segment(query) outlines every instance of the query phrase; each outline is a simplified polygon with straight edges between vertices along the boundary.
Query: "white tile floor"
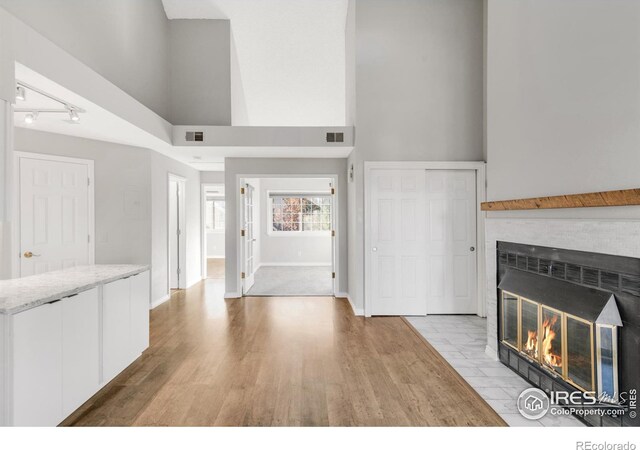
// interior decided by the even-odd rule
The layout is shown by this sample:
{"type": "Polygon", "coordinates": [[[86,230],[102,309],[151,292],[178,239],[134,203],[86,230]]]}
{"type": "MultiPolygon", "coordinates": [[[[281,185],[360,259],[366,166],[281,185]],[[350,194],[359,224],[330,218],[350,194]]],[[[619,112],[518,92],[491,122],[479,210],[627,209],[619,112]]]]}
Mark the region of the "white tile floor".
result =
{"type": "Polygon", "coordinates": [[[408,321],[415,327],[452,366],[510,426],[585,426],[574,417],[547,415],[540,420],[534,421],[526,419],[519,414],[516,405],[517,398],[522,391],[532,386],[498,361],[491,358],[485,353],[486,341],[486,320],[475,316],[451,316],[407,317],[408,321]]]}

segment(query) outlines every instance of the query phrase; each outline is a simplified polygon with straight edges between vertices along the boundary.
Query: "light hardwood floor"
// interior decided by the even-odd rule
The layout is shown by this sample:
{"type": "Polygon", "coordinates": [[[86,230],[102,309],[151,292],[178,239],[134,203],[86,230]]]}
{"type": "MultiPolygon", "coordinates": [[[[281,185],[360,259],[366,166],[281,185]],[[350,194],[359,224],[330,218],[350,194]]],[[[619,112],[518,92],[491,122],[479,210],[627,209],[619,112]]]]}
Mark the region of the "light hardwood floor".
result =
{"type": "Polygon", "coordinates": [[[223,299],[220,281],[207,280],[186,291],[177,291],[168,302],[151,311],[151,347],[130,367],[65,421],[62,425],[91,426],[474,426],[504,425],[503,421],[403,319],[388,317],[367,319],[354,316],[347,301],[342,299],[306,297],[223,299]]]}
{"type": "Polygon", "coordinates": [[[225,258],[207,258],[207,278],[214,279],[224,279],[225,273],[225,258]]]}

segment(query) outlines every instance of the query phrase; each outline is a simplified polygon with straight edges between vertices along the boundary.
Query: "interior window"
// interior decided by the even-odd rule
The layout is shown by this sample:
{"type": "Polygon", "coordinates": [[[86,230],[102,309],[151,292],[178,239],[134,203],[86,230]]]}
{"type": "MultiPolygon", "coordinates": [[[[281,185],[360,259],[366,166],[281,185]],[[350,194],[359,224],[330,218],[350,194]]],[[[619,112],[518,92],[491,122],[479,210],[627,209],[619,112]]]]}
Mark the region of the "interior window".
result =
{"type": "Polygon", "coordinates": [[[225,227],[225,201],[221,199],[207,199],[206,204],[206,226],[208,230],[213,231],[224,231],[225,227]]]}
{"type": "Polygon", "coordinates": [[[271,231],[275,233],[280,232],[329,232],[331,229],[331,199],[329,195],[315,195],[311,194],[291,195],[271,195],[271,231]]]}

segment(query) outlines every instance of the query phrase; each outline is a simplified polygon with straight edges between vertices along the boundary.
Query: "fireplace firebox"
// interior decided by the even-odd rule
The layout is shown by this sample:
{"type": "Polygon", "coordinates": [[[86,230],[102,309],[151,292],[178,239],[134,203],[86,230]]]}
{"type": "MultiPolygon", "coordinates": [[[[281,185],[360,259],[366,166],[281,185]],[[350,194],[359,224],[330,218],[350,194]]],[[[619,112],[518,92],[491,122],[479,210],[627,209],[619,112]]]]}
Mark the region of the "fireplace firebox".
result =
{"type": "MultiPolygon", "coordinates": [[[[637,390],[639,379],[639,366],[638,341],[640,334],[640,259],[498,242],[498,338],[500,360],[532,384],[548,392],[573,392],[578,391],[594,393],[602,403],[607,403],[621,412],[629,406],[628,397],[637,390]]],[[[597,426],[640,426],[633,414],[620,414],[612,416],[577,416],[585,422],[597,426]]]]}

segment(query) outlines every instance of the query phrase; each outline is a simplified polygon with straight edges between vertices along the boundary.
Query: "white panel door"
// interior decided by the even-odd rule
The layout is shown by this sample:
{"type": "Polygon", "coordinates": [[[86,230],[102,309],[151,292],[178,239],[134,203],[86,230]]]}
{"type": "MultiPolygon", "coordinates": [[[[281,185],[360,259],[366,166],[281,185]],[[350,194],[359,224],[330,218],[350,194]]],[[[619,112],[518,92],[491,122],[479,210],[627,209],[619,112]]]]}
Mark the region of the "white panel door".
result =
{"type": "Polygon", "coordinates": [[[245,203],[244,219],[245,223],[244,227],[245,233],[245,239],[244,243],[245,249],[244,253],[245,257],[244,271],[245,275],[244,286],[244,293],[248,292],[254,284],[255,280],[255,243],[256,241],[254,225],[254,196],[255,188],[249,184],[246,184],[244,197],[245,203]]]}
{"type": "Polygon", "coordinates": [[[13,426],[54,426],[62,422],[62,310],[61,301],[47,304],[13,315],[13,426]]]}
{"type": "Polygon", "coordinates": [[[426,298],[425,217],[425,170],[372,170],[370,205],[371,211],[371,248],[365,250],[371,252],[371,315],[426,315],[426,298]]]}
{"type": "Polygon", "coordinates": [[[149,347],[149,318],[150,296],[150,287],[149,270],[129,278],[131,293],[130,297],[131,329],[131,344],[132,358],[137,358],[145,350],[149,347]]]}
{"type": "Polygon", "coordinates": [[[477,314],[476,273],[477,268],[476,253],[476,176],[474,170],[427,170],[426,175],[427,219],[426,223],[427,251],[428,256],[427,265],[428,292],[427,309],[428,314],[477,314]]]}
{"type": "Polygon", "coordinates": [[[100,362],[100,336],[98,287],[71,297],[63,298],[62,303],[62,321],[63,325],[62,338],[62,371],[63,417],[67,417],[95,393],[99,390],[100,382],[99,372],[100,362]]]}
{"type": "Polygon", "coordinates": [[[132,362],[131,339],[130,287],[130,280],[126,278],[103,285],[103,377],[103,382],[109,382],[132,362]]]}
{"type": "Polygon", "coordinates": [[[89,208],[88,165],[68,162],[51,161],[40,159],[20,158],[20,205],[21,277],[89,263],[89,208]]]}

